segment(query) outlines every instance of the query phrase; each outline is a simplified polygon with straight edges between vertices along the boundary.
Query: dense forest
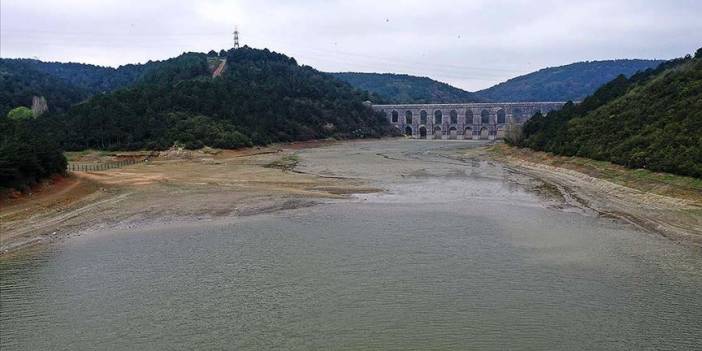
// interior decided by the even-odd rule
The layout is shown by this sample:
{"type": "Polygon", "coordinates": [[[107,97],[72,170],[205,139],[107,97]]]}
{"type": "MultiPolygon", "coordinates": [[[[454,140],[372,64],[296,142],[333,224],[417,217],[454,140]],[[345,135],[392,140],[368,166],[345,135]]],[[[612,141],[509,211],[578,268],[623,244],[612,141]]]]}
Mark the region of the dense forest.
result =
{"type": "Polygon", "coordinates": [[[66,111],[74,104],[88,98],[91,94],[87,91],[51,75],[35,69],[23,60],[0,59],[0,116],[6,116],[11,109],[21,106],[31,107],[34,96],[43,96],[50,104],[50,110],[60,112],[66,111]]]}
{"type": "Polygon", "coordinates": [[[425,103],[448,103],[477,102],[482,101],[472,93],[466,91],[441,82],[424,77],[419,77],[401,74],[388,74],[344,72],[346,73],[331,73],[337,78],[347,82],[356,88],[374,93],[381,98],[384,102],[394,103],[420,104],[425,103]]]}
{"type": "Polygon", "coordinates": [[[517,145],[569,156],[578,156],[609,161],[629,167],[661,171],[702,178],[702,48],[694,56],[668,61],[656,68],[635,74],[629,78],[621,75],[603,86],[579,104],[568,103],[562,110],[550,113],[546,116],[537,115],[524,124],[522,139],[512,141],[517,145]]]}
{"type": "Polygon", "coordinates": [[[19,113],[13,113],[8,116],[4,115],[0,116],[0,196],[5,189],[12,188],[23,190],[40,180],[54,174],[59,174],[64,172],[66,168],[66,161],[57,142],[49,137],[40,121],[34,118],[31,111],[25,107],[26,111],[19,113]]]}
{"type": "MultiPolygon", "coordinates": [[[[194,68],[182,63],[187,61],[192,63],[194,56],[201,57],[206,54],[186,53],[183,58],[171,59],[163,61],[150,61],[144,64],[136,64],[124,65],[116,68],[77,63],[44,62],[32,59],[0,59],[0,115],[6,115],[9,110],[19,106],[31,106],[33,97],[44,97],[51,112],[65,112],[73,105],[86,100],[97,94],[108,93],[138,84],[158,83],[165,77],[178,80],[191,77],[190,72],[175,72],[174,70],[194,68]],[[179,64],[173,65],[174,60],[178,60],[179,64]]],[[[200,66],[196,74],[206,74],[207,66],[200,66]]]]}
{"type": "Polygon", "coordinates": [[[146,69],[157,64],[157,62],[152,62],[145,64],[133,64],[121,66],[117,68],[98,66],[89,64],[75,63],[45,62],[29,59],[11,60],[25,65],[27,68],[47,74],[75,87],[83,90],[92,95],[105,92],[109,92],[134,84],[141,76],[146,69]]]}
{"type": "Polygon", "coordinates": [[[580,101],[604,84],[620,75],[629,76],[637,72],[656,67],[664,61],[656,60],[608,60],[575,63],[563,66],[547,68],[528,74],[511,79],[487,89],[476,92],[476,96],[488,101],[512,102],[523,101],[580,101]]]}
{"type": "Polygon", "coordinates": [[[108,94],[97,95],[87,102],[75,106],[67,113],[53,115],[47,118],[52,130],[61,130],[62,145],[70,150],[91,148],[104,149],[164,149],[177,143],[189,148],[197,148],[205,145],[217,147],[232,148],[257,144],[331,137],[345,138],[382,136],[394,132],[385,120],[363,103],[370,96],[330,76],[305,66],[299,66],[294,59],[278,53],[244,47],[227,53],[227,68],[221,77],[211,78],[207,55],[191,53],[185,54],[162,64],[159,70],[146,74],[141,82],[131,87],[108,94]]]}

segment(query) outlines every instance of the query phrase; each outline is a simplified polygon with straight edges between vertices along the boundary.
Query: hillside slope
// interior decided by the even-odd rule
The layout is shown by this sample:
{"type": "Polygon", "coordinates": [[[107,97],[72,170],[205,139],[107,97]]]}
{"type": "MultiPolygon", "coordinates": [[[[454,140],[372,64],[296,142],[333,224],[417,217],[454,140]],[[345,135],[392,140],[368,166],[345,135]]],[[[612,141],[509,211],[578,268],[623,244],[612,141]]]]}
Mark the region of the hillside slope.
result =
{"type": "Polygon", "coordinates": [[[16,62],[21,63],[28,68],[47,74],[75,87],[86,91],[93,95],[99,93],[108,92],[131,85],[139,79],[143,73],[145,69],[157,63],[158,62],[152,62],[145,64],[136,64],[124,65],[117,68],[100,66],[80,63],[45,62],[32,59],[17,59],[16,62]]]}
{"type": "Polygon", "coordinates": [[[621,76],[605,85],[578,105],[567,104],[561,111],[551,113],[547,116],[535,116],[524,125],[523,140],[515,141],[518,145],[569,156],[579,156],[609,161],[633,168],[643,168],[697,177],[702,177],[702,48],[694,57],[672,60],[655,69],[640,73],[628,78],[621,76]]]}
{"type": "Polygon", "coordinates": [[[630,76],[634,73],[658,66],[663,61],[657,60],[608,60],[575,63],[563,66],[547,68],[528,74],[511,79],[487,89],[476,92],[475,95],[480,98],[491,101],[507,101],[511,102],[522,101],[580,101],[604,84],[620,75],[630,76]]]}
{"type": "Polygon", "coordinates": [[[376,94],[389,103],[449,103],[476,102],[481,101],[474,94],[441,82],[424,77],[419,77],[401,74],[391,74],[344,72],[346,73],[330,73],[335,77],[347,82],[356,88],[376,94]]]}
{"type": "Polygon", "coordinates": [[[345,138],[388,135],[394,132],[385,119],[362,103],[370,98],[367,93],[356,90],[347,84],[306,66],[299,66],[294,59],[281,54],[245,47],[227,52],[227,67],[219,77],[212,78],[206,54],[190,53],[163,62],[156,70],[146,72],[140,82],[129,88],[95,96],[87,102],[74,106],[68,113],[52,115],[46,118],[49,130],[61,131],[62,145],[71,150],[91,148],[104,149],[164,149],[176,143],[192,149],[205,146],[233,148],[255,144],[332,137],[345,138]]]}
{"type": "Polygon", "coordinates": [[[21,106],[30,107],[33,96],[43,96],[47,100],[49,109],[55,112],[64,112],[71,106],[98,94],[111,92],[138,84],[161,84],[164,79],[177,80],[190,79],[198,75],[209,76],[210,64],[209,56],[201,53],[185,53],[178,58],[179,63],[174,65],[175,58],[161,61],[150,61],[144,64],[129,64],[116,68],[77,63],[44,62],[32,59],[0,59],[0,115],[6,115],[10,109],[21,106]]]}
{"type": "Polygon", "coordinates": [[[21,106],[31,107],[33,96],[44,96],[49,103],[49,110],[60,112],[67,110],[72,105],[87,98],[91,95],[89,91],[75,86],[49,74],[34,69],[20,60],[14,60],[0,59],[0,116],[4,117],[11,109],[21,106]]]}

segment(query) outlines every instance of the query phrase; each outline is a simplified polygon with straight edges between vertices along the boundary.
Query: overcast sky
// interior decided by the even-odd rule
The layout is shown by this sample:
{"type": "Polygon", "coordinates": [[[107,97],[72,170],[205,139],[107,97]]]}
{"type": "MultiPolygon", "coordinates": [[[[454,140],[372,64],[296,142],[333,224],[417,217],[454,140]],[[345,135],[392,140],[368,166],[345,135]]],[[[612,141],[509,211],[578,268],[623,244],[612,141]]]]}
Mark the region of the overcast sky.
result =
{"type": "Polygon", "coordinates": [[[672,58],[692,53],[702,45],[702,0],[602,0],[598,1],[478,0],[451,1],[437,0],[360,0],[356,1],[326,0],[287,1],[279,0],[171,0],[110,0],[90,1],[68,0],[1,0],[0,5],[0,57],[34,57],[44,60],[81,62],[112,66],[173,57],[185,51],[205,51],[231,47],[234,25],[239,26],[242,45],[274,50],[293,56],[300,62],[324,71],[391,72],[427,76],[470,90],[477,90],[537,69],[580,61],[621,58],[672,58]]]}

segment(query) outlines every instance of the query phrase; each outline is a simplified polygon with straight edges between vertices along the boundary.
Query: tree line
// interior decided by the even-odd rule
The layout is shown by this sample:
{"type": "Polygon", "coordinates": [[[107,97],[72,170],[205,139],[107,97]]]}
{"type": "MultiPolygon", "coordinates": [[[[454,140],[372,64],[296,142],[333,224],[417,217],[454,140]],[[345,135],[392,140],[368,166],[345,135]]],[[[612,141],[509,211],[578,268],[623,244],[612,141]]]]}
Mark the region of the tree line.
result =
{"type": "Polygon", "coordinates": [[[472,93],[426,77],[420,77],[403,74],[343,72],[341,73],[330,73],[337,78],[346,82],[359,89],[374,93],[373,102],[378,104],[387,103],[412,104],[447,103],[461,103],[486,101],[472,93]]]}
{"type": "Polygon", "coordinates": [[[656,67],[664,61],[661,60],[620,59],[614,60],[579,62],[557,67],[550,67],[511,79],[507,81],[474,93],[480,98],[490,101],[514,102],[519,101],[579,101],[590,95],[598,88],[620,75],[629,77],[637,72],[656,67]]]}
{"type": "Polygon", "coordinates": [[[10,188],[25,190],[42,179],[55,174],[61,174],[65,171],[67,162],[57,141],[53,139],[44,132],[44,126],[41,121],[33,117],[31,110],[14,114],[10,116],[0,116],[0,195],[5,190],[10,188]]]}

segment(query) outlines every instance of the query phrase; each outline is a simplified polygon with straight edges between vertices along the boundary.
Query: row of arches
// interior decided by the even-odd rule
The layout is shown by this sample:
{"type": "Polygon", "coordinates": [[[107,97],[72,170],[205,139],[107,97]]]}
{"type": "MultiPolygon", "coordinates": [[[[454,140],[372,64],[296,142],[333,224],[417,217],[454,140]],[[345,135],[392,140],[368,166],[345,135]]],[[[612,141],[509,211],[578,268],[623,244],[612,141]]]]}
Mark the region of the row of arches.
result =
{"type": "MultiPolygon", "coordinates": [[[[499,109],[496,113],[496,117],[495,122],[498,124],[502,124],[506,123],[506,113],[504,109],[499,109]]],[[[490,124],[490,112],[484,108],[480,114],[480,124],[490,124]]],[[[435,110],[433,118],[433,124],[443,124],[444,121],[443,116],[443,112],[440,110],[435,110]]],[[[449,124],[458,124],[458,112],[452,109],[449,113],[449,124]]],[[[412,111],[409,110],[405,112],[404,124],[412,125],[414,116],[412,111]]],[[[428,114],[425,110],[421,110],[419,118],[419,124],[427,124],[428,120],[428,114]]],[[[399,123],[400,113],[396,110],[391,111],[391,123],[399,123]]],[[[474,115],[472,110],[468,109],[465,113],[465,121],[474,121],[474,115]]],[[[513,110],[512,114],[517,118],[521,117],[522,111],[518,108],[513,110]]]]}
{"type": "MultiPolygon", "coordinates": [[[[477,136],[478,139],[489,139],[490,133],[489,128],[483,127],[478,130],[477,136]]],[[[423,125],[418,128],[417,136],[421,139],[427,139],[428,135],[428,130],[426,126],[423,125]]],[[[456,127],[450,127],[447,134],[448,139],[457,139],[459,134],[456,127]]],[[[463,131],[463,139],[473,139],[473,128],[467,126],[463,131]]],[[[442,130],[440,126],[435,126],[433,130],[433,138],[440,139],[443,137],[442,130]]],[[[406,126],[404,131],[407,136],[414,136],[412,126],[406,126]]],[[[498,135],[503,131],[498,130],[498,135]]]]}

